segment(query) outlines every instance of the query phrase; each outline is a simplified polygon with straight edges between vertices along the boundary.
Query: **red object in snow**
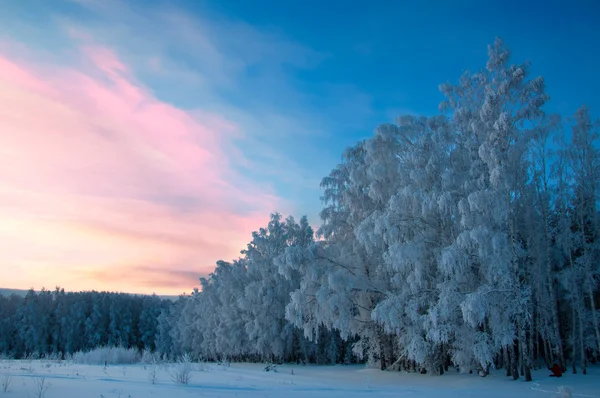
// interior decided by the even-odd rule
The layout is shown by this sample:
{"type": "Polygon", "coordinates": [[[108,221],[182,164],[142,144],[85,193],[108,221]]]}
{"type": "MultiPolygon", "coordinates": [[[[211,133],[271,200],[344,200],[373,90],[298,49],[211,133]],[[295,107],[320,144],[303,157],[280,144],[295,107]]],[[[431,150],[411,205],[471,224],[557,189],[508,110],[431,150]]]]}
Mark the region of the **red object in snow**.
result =
{"type": "Polygon", "coordinates": [[[550,370],[552,371],[551,377],[561,377],[562,375],[562,370],[558,364],[554,364],[550,370]]]}

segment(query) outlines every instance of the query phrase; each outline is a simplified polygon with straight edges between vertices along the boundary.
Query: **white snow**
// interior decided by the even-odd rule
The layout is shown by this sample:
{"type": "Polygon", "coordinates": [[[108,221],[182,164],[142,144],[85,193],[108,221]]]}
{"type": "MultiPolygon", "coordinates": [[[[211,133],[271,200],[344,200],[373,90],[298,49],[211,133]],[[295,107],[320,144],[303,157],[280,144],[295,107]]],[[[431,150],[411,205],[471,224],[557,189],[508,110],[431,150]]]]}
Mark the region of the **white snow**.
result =
{"type": "Polygon", "coordinates": [[[564,385],[569,388],[573,397],[600,398],[600,366],[589,366],[587,375],[567,373],[562,379],[550,378],[545,370],[533,371],[534,382],[516,381],[504,376],[504,370],[496,371],[485,378],[474,375],[449,372],[442,376],[435,376],[398,372],[383,372],[360,365],[344,366],[303,366],[283,365],[277,367],[277,372],[265,372],[260,364],[232,364],[228,367],[215,364],[195,364],[189,385],[175,384],[170,375],[176,365],[168,364],[158,365],[156,385],[151,383],[151,365],[142,364],[105,366],[83,365],[65,361],[44,361],[6,360],[0,361],[0,388],[9,376],[11,383],[7,393],[0,389],[0,395],[13,398],[22,397],[36,397],[36,385],[43,377],[50,385],[44,398],[66,398],[95,397],[99,398],[198,397],[247,397],[251,398],[280,397],[340,398],[365,397],[412,397],[419,398],[442,397],[478,398],[560,397],[559,388],[564,385]]]}

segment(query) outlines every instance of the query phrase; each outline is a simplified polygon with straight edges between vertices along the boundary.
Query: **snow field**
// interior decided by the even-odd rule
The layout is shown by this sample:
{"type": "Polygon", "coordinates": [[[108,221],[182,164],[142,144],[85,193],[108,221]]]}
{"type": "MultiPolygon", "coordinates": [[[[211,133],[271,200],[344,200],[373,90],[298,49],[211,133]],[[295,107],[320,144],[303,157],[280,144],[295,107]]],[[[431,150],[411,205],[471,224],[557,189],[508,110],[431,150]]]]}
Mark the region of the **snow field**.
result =
{"type": "Polygon", "coordinates": [[[549,378],[545,370],[534,371],[534,382],[515,381],[504,376],[504,370],[496,371],[484,379],[475,375],[449,372],[442,376],[434,376],[400,372],[384,372],[361,365],[341,366],[311,366],[279,365],[276,372],[264,372],[264,365],[256,364],[236,363],[226,366],[209,363],[192,363],[189,384],[176,383],[174,379],[181,364],[169,363],[101,366],[78,364],[70,361],[18,360],[0,360],[0,395],[12,398],[88,398],[206,397],[223,398],[235,397],[266,398],[284,397],[337,398],[368,397],[408,397],[421,398],[446,397],[475,398],[562,397],[561,386],[567,387],[573,397],[600,398],[600,366],[588,367],[588,375],[567,373],[562,379],[549,378]],[[5,392],[3,387],[8,380],[9,384],[5,392]]]}

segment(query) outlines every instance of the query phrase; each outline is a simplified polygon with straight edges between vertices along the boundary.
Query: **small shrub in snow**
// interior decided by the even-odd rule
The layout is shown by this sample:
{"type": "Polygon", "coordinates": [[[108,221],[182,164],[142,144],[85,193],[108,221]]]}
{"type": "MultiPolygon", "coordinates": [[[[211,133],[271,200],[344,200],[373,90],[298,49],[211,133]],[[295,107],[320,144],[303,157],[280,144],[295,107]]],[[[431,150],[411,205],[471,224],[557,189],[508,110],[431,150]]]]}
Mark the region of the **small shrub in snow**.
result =
{"type": "Polygon", "coordinates": [[[49,361],[60,361],[62,358],[62,353],[58,353],[54,352],[52,353],[48,353],[41,356],[41,359],[49,361]]]}
{"type": "Polygon", "coordinates": [[[2,379],[2,386],[1,384],[2,390],[5,394],[6,393],[10,391],[10,389],[12,382],[12,378],[10,374],[5,374],[2,379]]]}
{"type": "Polygon", "coordinates": [[[572,398],[572,393],[570,389],[568,387],[564,386],[559,386],[558,391],[560,395],[556,398],[572,398]]]}
{"type": "Polygon", "coordinates": [[[34,397],[37,398],[43,398],[45,397],[47,392],[51,385],[52,384],[43,377],[39,378],[35,378],[34,381],[34,397]]]}
{"type": "Polygon", "coordinates": [[[180,384],[188,384],[191,377],[192,367],[192,360],[190,355],[186,353],[187,354],[182,355],[174,365],[174,368],[171,373],[171,376],[174,382],[180,384]]]}
{"type": "Polygon", "coordinates": [[[7,353],[0,352],[0,361],[10,360],[14,358],[13,357],[11,354],[7,354],[7,353]]]}
{"type": "Polygon", "coordinates": [[[202,372],[207,372],[210,370],[208,365],[206,361],[199,361],[196,366],[196,370],[202,372]]]}
{"type": "Polygon", "coordinates": [[[150,381],[153,385],[157,383],[158,379],[158,367],[156,363],[150,365],[149,373],[148,376],[150,381]]]}
{"type": "Polygon", "coordinates": [[[152,364],[156,363],[160,361],[160,355],[157,353],[146,349],[142,351],[141,356],[141,362],[145,364],[152,364]]]}
{"type": "Polygon", "coordinates": [[[277,372],[277,368],[275,364],[273,364],[269,363],[265,365],[264,371],[268,372],[270,371],[277,372]]]}
{"type": "Polygon", "coordinates": [[[135,348],[111,347],[100,347],[87,352],[80,351],[73,354],[73,362],[81,364],[104,365],[129,364],[138,363],[140,360],[140,353],[135,348]]]}

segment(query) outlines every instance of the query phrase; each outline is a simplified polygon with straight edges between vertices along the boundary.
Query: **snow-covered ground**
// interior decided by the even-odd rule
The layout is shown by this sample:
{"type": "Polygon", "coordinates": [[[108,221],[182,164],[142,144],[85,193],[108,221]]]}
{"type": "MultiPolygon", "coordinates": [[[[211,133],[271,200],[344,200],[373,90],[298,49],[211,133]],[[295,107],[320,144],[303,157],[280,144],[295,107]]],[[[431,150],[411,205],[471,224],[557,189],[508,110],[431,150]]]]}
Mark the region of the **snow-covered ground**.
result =
{"type": "Polygon", "coordinates": [[[514,381],[503,376],[503,371],[496,372],[483,379],[475,375],[463,375],[450,372],[441,377],[397,372],[383,372],[363,366],[278,366],[277,372],[265,372],[262,365],[254,364],[232,364],[228,367],[215,364],[194,364],[189,385],[175,384],[170,376],[175,370],[175,365],[159,365],[156,369],[156,384],[151,383],[152,365],[116,365],[107,367],[52,361],[12,361],[0,361],[0,387],[8,380],[11,385],[6,393],[0,388],[0,397],[38,397],[39,388],[42,381],[49,386],[45,392],[45,398],[89,398],[208,397],[248,397],[252,398],[279,397],[339,398],[364,397],[442,397],[479,398],[558,397],[559,386],[567,386],[575,397],[600,398],[600,367],[589,367],[589,375],[567,374],[561,379],[548,378],[547,371],[534,372],[535,382],[514,381]]]}

